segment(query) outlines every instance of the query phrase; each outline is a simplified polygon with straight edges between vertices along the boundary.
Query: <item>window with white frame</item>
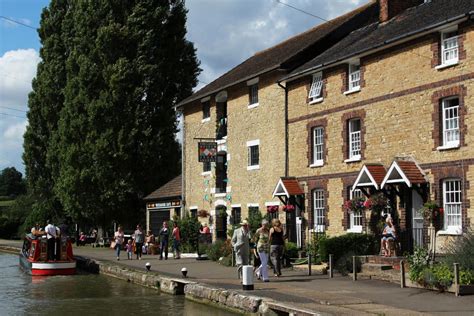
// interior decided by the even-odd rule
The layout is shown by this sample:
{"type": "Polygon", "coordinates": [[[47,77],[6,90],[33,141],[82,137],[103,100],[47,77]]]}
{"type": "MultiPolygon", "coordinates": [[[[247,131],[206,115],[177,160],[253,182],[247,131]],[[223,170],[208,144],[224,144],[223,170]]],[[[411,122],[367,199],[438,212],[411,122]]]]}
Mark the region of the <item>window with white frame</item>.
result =
{"type": "Polygon", "coordinates": [[[254,105],[259,103],[258,96],[258,83],[257,83],[249,86],[249,105],[254,105]]]}
{"type": "Polygon", "coordinates": [[[314,74],[312,78],[312,81],[308,97],[310,102],[315,102],[321,100],[322,100],[322,93],[323,85],[322,72],[317,72],[319,73],[314,74]]]}
{"type": "Polygon", "coordinates": [[[349,159],[353,160],[360,159],[361,157],[361,120],[357,118],[358,119],[353,119],[349,120],[348,125],[348,139],[349,149],[348,147],[349,153],[349,159]]]}
{"type": "Polygon", "coordinates": [[[348,80],[348,91],[360,90],[360,64],[358,63],[351,63],[350,65],[349,63],[348,80]]]}
{"type": "MultiPolygon", "coordinates": [[[[362,225],[363,213],[361,212],[357,213],[353,212],[351,213],[350,214],[350,220],[349,227],[351,231],[363,232],[362,231],[362,225]]],[[[365,197],[360,189],[356,189],[354,190],[353,191],[351,187],[348,188],[349,192],[349,198],[352,199],[364,199],[365,201],[365,197]]]]}
{"type": "Polygon", "coordinates": [[[459,59],[459,53],[458,34],[457,30],[446,31],[441,33],[441,64],[444,65],[456,64],[459,59]]]}
{"type": "Polygon", "coordinates": [[[444,229],[447,231],[452,231],[461,232],[462,226],[462,202],[461,183],[461,179],[449,179],[443,181],[443,197],[444,219],[444,229]]]}
{"type": "Polygon", "coordinates": [[[314,230],[317,232],[324,232],[325,230],[325,197],[324,190],[320,189],[315,189],[313,192],[313,210],[314,226],[314,230]]]}
{"type": "Polygon", "coordinates": [[[247,142],[248,154],[248,164],[247,169],[249,170],[254,169],[258,169],[259,167],[259,140],[253,140],[255,141],[251,141],[247,142]]]}
{"type": "Polygon", "coordinates": [[[453,98],[442,99],[442,136],[443,146],[450,147],[455,147],[459,146],[460,139],[459,118],[459,98],[453,96],[453,98]]]}
{"type": "Polygon", "coordinates": [[[203,117],[202,115],[203,120],[206,120],[210,118],[210,101],[207,101],[202,103],[202,111],[203,117]]]}
{"type": "Polygon", "coordinates": [[[316,166],[320,166],[323,165],[324,161],[324,128],[322,127],[316,127],[312,129],[313,147],[312,149],[313,157],[312,165],[316,166]]]}

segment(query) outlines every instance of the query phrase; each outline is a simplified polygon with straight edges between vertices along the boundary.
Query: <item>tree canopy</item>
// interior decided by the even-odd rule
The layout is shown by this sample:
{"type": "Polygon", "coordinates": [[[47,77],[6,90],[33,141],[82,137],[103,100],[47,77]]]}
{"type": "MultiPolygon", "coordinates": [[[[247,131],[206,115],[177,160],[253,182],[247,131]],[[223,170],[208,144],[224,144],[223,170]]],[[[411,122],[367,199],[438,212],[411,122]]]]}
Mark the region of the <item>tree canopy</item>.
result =
{"type": "Polygon", "coordinates": [[[26,186],[21,172],[17,171],[15,167],[9,167],[2,170],[0,174],[0,196],[6,196],[14,198],[18,196],[26,193],[26,186]]]}
{"type": "Polygon", "coordinates": [[[61,215],[69,215],[77,221],[93,224],[106,224],[114,220],[135,220],[142,203],[141,198],[180,173],[180,147],[175,137],[177,122],[174,106],[176,102],[191,94],[199,71],[194,45],[185,39],[186,10],[183,1],[176,0],[78,1],[54,0],[43,13],[40,30],[43,47],[41,51],[42,59],[30,98],[30,123],[25,136],[25,160],[28,183],[42,199],[38,199],[37,209],[47,213],[53,209],[61,215]]]}

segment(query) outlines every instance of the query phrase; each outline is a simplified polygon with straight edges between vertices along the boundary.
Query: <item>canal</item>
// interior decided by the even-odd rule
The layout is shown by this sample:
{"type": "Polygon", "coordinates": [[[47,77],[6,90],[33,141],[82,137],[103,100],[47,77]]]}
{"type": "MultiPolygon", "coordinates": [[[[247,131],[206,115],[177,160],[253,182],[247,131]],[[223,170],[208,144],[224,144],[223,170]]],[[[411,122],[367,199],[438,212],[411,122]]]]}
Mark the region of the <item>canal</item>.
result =
{"type": "Polygon", "coordinates": [[[34,277],[24,273],[19,267],[17,255],[0,253],[0,315],[88,315],[167,315],[214,316],[235,315],[228,311],[222,310],[185,300],[184,296],[174,296],[160,293],[155,290],[128,283],[124,281],[100,275],[88,274],[80,274],[72,276],[34,277]]]}

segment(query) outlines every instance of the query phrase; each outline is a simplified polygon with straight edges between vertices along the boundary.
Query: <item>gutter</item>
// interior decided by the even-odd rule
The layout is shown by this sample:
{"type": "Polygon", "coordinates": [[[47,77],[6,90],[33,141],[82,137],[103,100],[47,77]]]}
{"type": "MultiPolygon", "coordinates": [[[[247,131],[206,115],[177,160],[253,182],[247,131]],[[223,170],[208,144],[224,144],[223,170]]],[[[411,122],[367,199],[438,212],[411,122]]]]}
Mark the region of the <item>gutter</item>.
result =
{"type": "Polygon", "coordinates": [[[282,79],[277,82],[285,82],[294,80],[304,76],[316,70],[320,71],[327,68],[332,67],[345,62],[355,57],[355,56],[362,57],[372,54],[381,50],[386,49],[422,36],[430,33],[442,26],[444,27],[448,24],[455,22],[459,23],[469,19],[473,19],[474,10],[469,12],[440,22],[396,37],[385,41],[384,42],[366,50],[361,50],[349,55],[339,58],[335,60],[320,64],[304,70],[282,79]]]}
{"type": "Polygon", "coordinates": [[[285,171],[284,173],[285,177],[288,177],[289,171],[289,151],[288,124],[288,90],[286,86],[284,86],[279,82],[277,82],[278,86],[285,90],[285,95],[284,109],[285,115],[284,114],[285,123],[285,171]]]}

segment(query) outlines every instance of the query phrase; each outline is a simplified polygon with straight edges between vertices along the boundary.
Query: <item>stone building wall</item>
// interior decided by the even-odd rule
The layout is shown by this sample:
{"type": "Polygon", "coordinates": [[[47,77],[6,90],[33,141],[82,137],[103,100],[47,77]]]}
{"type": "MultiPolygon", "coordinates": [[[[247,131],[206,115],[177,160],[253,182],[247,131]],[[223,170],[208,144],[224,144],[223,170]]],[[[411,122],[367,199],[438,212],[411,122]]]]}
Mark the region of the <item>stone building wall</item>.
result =
{"type": "MultiPolygon", "coordinates": [[[[474,27],[465,25],[460,25],[460,62],[455,66],[438,70],[434,68],[433,60],[437,54],[433,49],[439,37],[438,33],[388,49],[382,53],[378,53],[361,59],[361,67],[363,82],[360,92],[345,95],[341,91],[345,67],[339,66],[322,71],[325,82],[325,97],[321,103],[307,104],[307,98],[311,75],[289,82],[289,175],[298,177],[303,185],[310,181],[328,180],[329,197],[327,203],[329,225],[327,230],[330,235],[338,235],[344,232],[342,225],[344,214],[342,206],[344,200],[342,179],[346,177],[354,177],[365,163],[381,163],[388,168],[395,158],[401,156],[410,156],[418,162],[431,180],[431,198],[438,199],[432,186],[438,186],[431,171],[439,173],[451,164],[457,168],[465,168],[464,189],[463,193],[466,201],[463,206],[466,210],[462,224],[474,227],[474,211],[469,207],[474,191],[468,184],[474,175],[474,146],[474,134],[471,129],[474,123],[474,27]],[[461,105],[461,148],[446,150],[438,150],[436,139],[438,126],[436,109],[439,105],[439,98],[455,94],[459,96],[461,105]],[[362,117],[363,148],[362,161],[349,163],[345,162],[343,129],[345,124],[345,118],[353,116],[351,112],[357,112],[355,116],[362,117]],[[324,165],[320,167],[309,167],[310,133],[314,121],[325,121],[325,144],[326,152],[324,165]]],[[[306,203],[308,210],[312,205],[308,193],[306,203]]]]}

